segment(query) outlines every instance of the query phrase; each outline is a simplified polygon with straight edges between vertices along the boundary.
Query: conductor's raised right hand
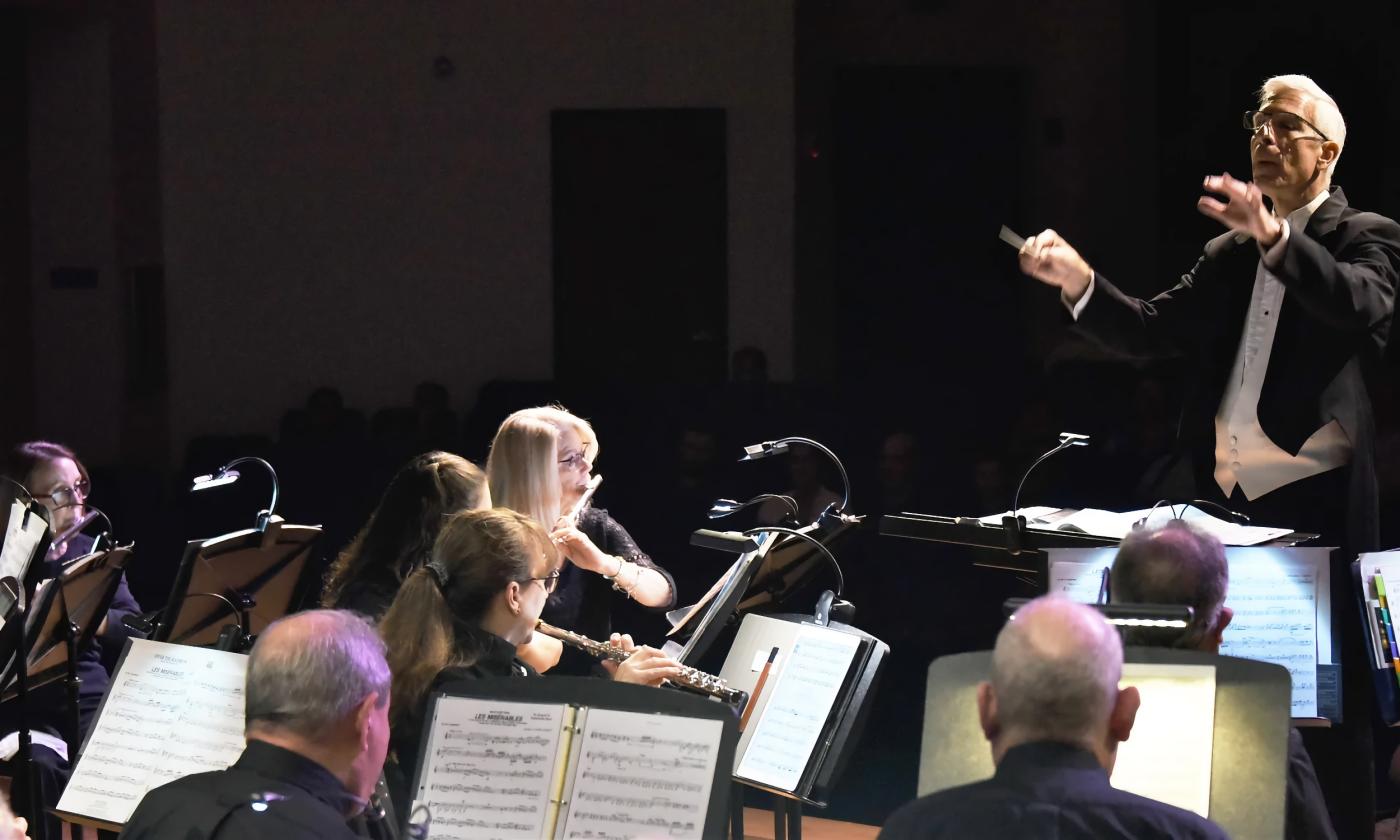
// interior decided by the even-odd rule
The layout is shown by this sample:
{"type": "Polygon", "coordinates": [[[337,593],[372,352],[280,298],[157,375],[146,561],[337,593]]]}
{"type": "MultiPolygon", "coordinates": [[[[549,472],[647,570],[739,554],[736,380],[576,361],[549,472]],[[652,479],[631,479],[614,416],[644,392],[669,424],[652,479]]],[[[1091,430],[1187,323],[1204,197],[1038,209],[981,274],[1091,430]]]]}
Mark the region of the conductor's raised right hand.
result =
{"type": "Polygon", "coordinates": [[[636,649],[626,660],[618,664],[612,678],[617,681],[657,687],[667,680],[679,677],[681,672],[680,664],[659,650],[651,647],[644,646],[636,649]]]}
{"type": "Polygon", "coordinates": [[[1027,239],[1019,253],[1020,268],[1026,274],[1049,285],[1059,288],[1067,301],[1072,304],[1078,301],[1084,294],[1093,276],[1093,270],[1074,248],[1053,230],[1048,229],[1027,239]]]}

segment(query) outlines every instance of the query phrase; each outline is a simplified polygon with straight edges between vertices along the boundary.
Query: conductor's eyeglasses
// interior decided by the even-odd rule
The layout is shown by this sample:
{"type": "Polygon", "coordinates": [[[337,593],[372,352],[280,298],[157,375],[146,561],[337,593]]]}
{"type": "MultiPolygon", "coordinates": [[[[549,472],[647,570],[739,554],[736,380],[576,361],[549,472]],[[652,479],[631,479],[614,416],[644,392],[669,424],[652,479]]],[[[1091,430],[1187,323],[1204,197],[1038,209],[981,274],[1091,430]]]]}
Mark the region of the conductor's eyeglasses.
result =
{"type": "Polygon", "coordinates": [[[1244,113],[1243,126],[1254,135],[1267,126],[1275,139],[1301,140],[1306,139],[1329,140],[1325,133],[1301,116],[1286,111],[1263,111],[1251,110],[1244,113]],[[1315,135],[1305,135],[1309,128],[1315,135]]]}

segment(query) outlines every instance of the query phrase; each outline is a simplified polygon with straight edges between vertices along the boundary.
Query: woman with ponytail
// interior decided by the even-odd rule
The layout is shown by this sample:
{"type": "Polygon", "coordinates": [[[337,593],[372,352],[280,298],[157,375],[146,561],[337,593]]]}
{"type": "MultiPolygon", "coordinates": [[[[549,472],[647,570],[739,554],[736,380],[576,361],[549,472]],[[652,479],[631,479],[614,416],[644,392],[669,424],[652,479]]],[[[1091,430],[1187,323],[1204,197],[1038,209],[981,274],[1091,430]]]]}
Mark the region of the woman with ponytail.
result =
{"type": "MultiPolygon", "coordinates": [[[[427,699],[436,685],[456,680],[489,677],[536,676],[538,672],[517,657],[517,648],[530,642],[541,611],[559,579],[562,560],[547,533],[530,518],[505,508],[458,513],[446,519],[427,563],[409,575],[380,623],[393,677],[390,712],[392,761],[404,768],[416,760],[423,732],[427,699]]],[[[642,647],[612,669],[614,680],[655,686],[680,674],[680,665],[654,648],[642,647]]],[[[386,764],[386,773],[396,804],[406,806],[406,779],[402,770],[392,774],[386,764]]],[[[612,641],[626,650],[633,647],[630,638],[613,636],[612,641]]]]}

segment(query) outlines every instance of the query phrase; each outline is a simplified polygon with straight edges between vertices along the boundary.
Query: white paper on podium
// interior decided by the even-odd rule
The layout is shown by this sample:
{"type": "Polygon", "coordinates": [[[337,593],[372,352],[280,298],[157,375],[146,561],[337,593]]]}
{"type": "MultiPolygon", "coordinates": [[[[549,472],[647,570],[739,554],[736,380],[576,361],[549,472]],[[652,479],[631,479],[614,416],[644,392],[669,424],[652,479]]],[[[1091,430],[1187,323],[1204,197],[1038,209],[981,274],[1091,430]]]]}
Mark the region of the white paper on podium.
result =
{"type": "Polygon", "coordinates": [[[1129,740],[1120,744],[1111,781],[1115,787],[1195,812],[1203,817],[1209,817],[1209,808],[1215,700],[1215,668],[1207,665],[1173,665],[1125,663],[1120,686],[1137,686],[1142,700],[1129,740]]]}
{"type": "Polygon", "coordinates": [[[1048,593],[1057,593],[1077,602],[1091,604],[1096,603],[1102,584],[1104,570],[1110,568],[1117,548],[1098,548],[1094,549],[1072,549],[1077,560],[1057,560],[1054,553],[1050,553],[1048,593]]]}

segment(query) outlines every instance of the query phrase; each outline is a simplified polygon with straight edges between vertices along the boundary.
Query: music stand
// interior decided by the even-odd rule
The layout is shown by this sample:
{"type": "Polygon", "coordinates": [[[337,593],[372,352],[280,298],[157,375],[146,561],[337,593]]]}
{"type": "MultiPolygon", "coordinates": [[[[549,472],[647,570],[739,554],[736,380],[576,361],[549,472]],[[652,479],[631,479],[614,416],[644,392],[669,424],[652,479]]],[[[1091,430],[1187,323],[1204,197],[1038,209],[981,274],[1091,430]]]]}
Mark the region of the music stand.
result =
{"type": "Polygon", "coordinates": [[[264,533],[252,528],[205,540],[188,542],[166,607],[160,612],[154,640],[193,645],[217,645],[222,649],[246,651],[255,635],[300,604],[309,586],[313,584],[309,556],[322,531],[319,526],[287,525],[281,517],[272,516],[264,533]],[[221,638],[225,624],[232,622],[238,625],[237,639],[221,638]]]}
{"type": "MultiPolygon", "coordinates": [[[[821,552],[804,539],[777,532],[763,532],[752,537],[757,549],[741,554],[698,603],[666,614],[674,625],[667,635],[673,639],[687,639],[682,648],[679,642],[668,642],[667,652],[680,648],[673,656],[684,664],[695,666],[709,651],[733,618],[768,608],[792,609],[792,596],[814,580],[829,563],[821,552]]],[[[826,531],[813,524],[796,530],[829,547],[853,528],[848,523],[826,531]]]]}
{"type": "Polygon", "coordinates": [[[854,627],[837,623],[822,624],[809,615],[746,615],[719,675],[750,695],[750,708],[744,709],[733,777],[742,784],[775,794],[775,834],[798,839],[801,835],[801,804],[823,808],[862,731],[876,683],[890,648],[884,642],[854,627]],[[807,718],[820,722],[819,730],[799,731],[807,718]],[[796,705],[809,702],[814,705],[799,711],[796,705]],[[778,772],[774,759],[787,768],[778,772]]]}
{"type": "MultiPolygon", "coordinates": [[[[1290,682],[1287,670],[1278,665],[1202,652],[1129,646],[1123,651],[1126,664],[1214,667],[1215,693],[1208,817],[1235,837],[1283,837],[1284,826],[1290,682]]],[[[977,718],[976,686],[991,673],[991,651],[942,656],[929,666],[918,792],[921,796],[990,777],[994,772],[990,749],[977,718]]]]}
{"type": "MultiPolygon", "coordinates": [[[[23,503],[11,493],[0,494],[4,502],[0,510],[5,517],[0,529],[0,577],[14,577],[21,585],[21,606],[27,601],[26,593],[31,593],[43,572],[41,559],[46,556],[52,540],[48,510],[36,502],[23,503]]],[[[8,483],[0,483],[0,487],[10,489],[8,483]]]]}

